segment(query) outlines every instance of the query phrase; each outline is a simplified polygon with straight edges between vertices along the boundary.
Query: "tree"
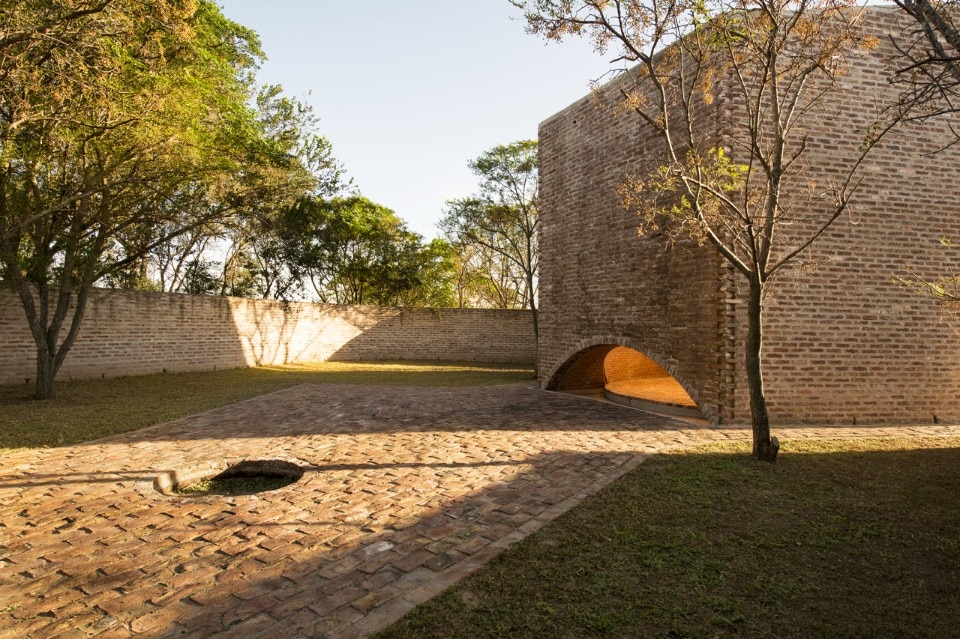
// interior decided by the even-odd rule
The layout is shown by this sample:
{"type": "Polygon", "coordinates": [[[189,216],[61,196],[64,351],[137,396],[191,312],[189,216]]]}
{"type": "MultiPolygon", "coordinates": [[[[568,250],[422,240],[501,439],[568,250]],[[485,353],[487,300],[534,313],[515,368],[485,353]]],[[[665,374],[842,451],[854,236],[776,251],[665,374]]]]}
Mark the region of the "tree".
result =
{"type": "Polygon", "coordinates": [[[453,247],[444,239],[436,238],[427,243],[420,241],[420,247],[414,254],[416,260],[419,264],[417,278],[420,282],[399,298],[397,305],[415,307],[446,308],[455,306],[455,252],[453,247]]]}
{"type": "MultiPolygon", "coordinates": [[[[893,0],[916,24],[912,37],[904,43],[895,43],[904,60],[895,77],[905,88],[897,106],[906,118],[922,121],[935,118],[948,126],[953,134],[955,145],[960,139],[960,124],[957,117],[960,112],[960,7],[955,0],[893,0]]],[[[898,278],[900,282],[937,301],[955,322],[960,313],[960,275],[945,276],[933,281],[904,265],[905,277],[898,278]]],[[[940,240],[947,248],[953,248],[949,237],[940,240]]]]}
{"type": "Polygon", "coordinates": [[[347,192],[352,186],[342,166],[334,157],[331,142],[318,133],[318,120],[311,106],[299,100],[283,96],[281,86],[275,85],[263,88],[257,95],[258,120],[270,161],[266,162],[251,158],[240,178],[231,185],[228,195],[233,213],[224,223],[222,235],[229,243],[223,265],[221,294],[237,294],[237,290],[228,284],[235,282],[237,273],[246,271],[254,294],[263,298],[285,299],[299,289],[301,284],[290,272],[280,235],[281,217],[304,197],[327,198],[347,192]]]}
{"type": "Polygon", "coordinates": [[[524,277],[502,253],[495,253],[485,248],[461,242],[453,248],[453,264],[456,295],[458,307],[501,308],[524,308],[524,277]]]}
{"type": "Polygon", "coordinates": [[[531,0],[512,2],[525,10],[529,31],[557,40],[569,35],[589,35],[600,52],[614,46],[620,60],[637,66],[619,77],[623,110],[637,115],[642,125],[659,140],[661,162],[646,173],[626,177],[619,190],[624,206],[637,211],[643,232],[661,231],[669,238],[690,237],[713,246],[747,283],[747,330],[745,367],[750,399],[754,455],[761,460],[775,461],[780,442],[771,435],[763,381],[762,358],[764,300],[773,278],[815,242],[848,209],[862,162],[893,123],[864,122],[861,147],[841,156],[849,161],[823,197],[823,186],[808,183],[803,169],[809,130],[834,95],[836,81],[851,50],[873,45],[858,23],[861,13],[851,0],[680,0],[664,3],[647,0],[531,0]],[[724,125],[712,126],[701,117],[712,107],[722,109],[724,125]]]}
{"type": "Polygon", "coordinates": [[[330,197],[351,188],[342,166],[334,157],[331,143],[318,133],[318,120],[309,104],[283,95],[280,85],[269,85],[260,89],[256,97],[257,135],[261,141],[242,162],[244,170],[226,179],[219,188],[217,219],[158,246],[150,254],[150,272],[157,288],[167,291],[195,291],[200,268],[205,272],[201,281],[219,283],[211,288],[199,287],[209,294],[258,296],[264,298],[285,299],[299,292],[301,283],[292,278],[283,256],[277,233],[278,220],[284,210],[305,196],[330,197]],[[188,264],[192,266],[189,287],[186,278],[188,264]]]}
{"type": "Polygon", "coordinates": [[[469,281],[481,299],[494,300],[507,307],[513,299],[520,308],[529,308],[533,317],[534,333],[538,335],[536,288],[539,258],[538,247],[539,212],[537,196],[538,174],[537,141],[526,140],[494,147],[469,163],[470,170],[481,179],[479,192],[471,197],[450,201],[440,227],[445,236],[458,250],[469,281]]]}
{"type": "Polygon", "coordinates": [[[437,241],[424,245],[421,236],[408,230],[400,218],[391,210],[360,196],[328,199],[305,197],[286,211],[280,226],[284,254],[294,275],[308,282],[319,300],[329,303],[428,306],[449,306],[451,302],[449,246],[437,241]]]}
{"type": "MultiPolygon", "coordinates": [[[[924,119],[960,113],[960,8],[955,0],[893,0],[915,22],[916,26],[913,37],[904,42],[894,42],[905,59],[904,66],[897,71],[896,78],[908,87],[901,96],[900,107],[914,119],[924,119]]],[[[953,128],[955,138],[960,139],[960,130],[953,128]]]]}
{"type": "Polygon", "coordinates": [[[2,1],[0,26],[0,266],[3,283],[18,293],[37,348],[36,398],[54,397],[54,378],[79,333],[92,284],[138,263],[155,247],[219,216],[218,191],[228,175],[240,170],[240,162],[260,144],[247,102],[251,73],[260,54],[256,34],[227,20],[209,0],[193,2],[121,0],[2,1]]]}

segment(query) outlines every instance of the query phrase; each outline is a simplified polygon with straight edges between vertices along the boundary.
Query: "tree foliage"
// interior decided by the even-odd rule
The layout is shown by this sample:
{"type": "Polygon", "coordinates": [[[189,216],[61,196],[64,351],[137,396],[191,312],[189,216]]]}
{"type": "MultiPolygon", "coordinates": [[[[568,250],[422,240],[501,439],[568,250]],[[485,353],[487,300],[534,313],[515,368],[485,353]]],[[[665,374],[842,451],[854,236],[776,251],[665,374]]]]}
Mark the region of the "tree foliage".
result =
{"type": "Polygon", "coordinates": [[[424,244],[420,235],[410,231],[394,212],[361,196],[325,200],[313,197],[304,198],[284,213],[279,236],[293,274],[309,284],[318,299],[324,302],[343,304],[371,304],[391,306],[450,306],[452,302],[449,248],[442,240],[424,244]]]}
{"type": "Polygon", "coordinates": [[[765,295],[772,278],[812,244],[848,209],[862,161],[893,124],[864,121],[861,146],[843,151],[846,165],[826,189],[808,179],[804,170],[810,127],[822,116],[819,110],[833,98],[836,81],[852,51],[875,46],[860,27],[861,11],[852,0],[681,0],[663,3],[646,0],[531,0],[513,2],[525,9],[529,30],[553,40],[576,34],[590,37],[599,51],[614,49],[619,60],[636,65],[617,79],[623,99],[617,108],[634,114],[660,142],[660,160],[650,171],[626,177],[619,190],[625,206],[638,212],[643,233],[656,229],[670,237],[691,236],[714,247],[747,283],[748,332],[745,367],[749,385],[755,456],[774,461],[779,443],[771,437],[762,373],[762,317],[765,295]],[[708,126],[703,117],[711,108],[720,109],[726,123],[722,127],[708,126]]]}
{"type": "Polygon", "coordinates": [[[4,283],[18,293],[37,348],[37,398],[53,397],[53,380],[80,329],[88,293],[94,283],[142,261],[151,248],[218,218],[225,186],[262,141],[257,135],[254,115],[247,105],[251,75],[261,51],[254,33],[224,18],[213,2],[112,0],[1,1],[0,34],[0,266],[4,283]]]}
{"type": "MultiPolygon", "coordinates": [[[[893,0],[913,20],[912,38],[903,43],[895,43],[903,58],[902,65],[895,77],[904,88],[898,106],[903,114],[913,120],[935,120],[946,125],[953,133],[953,140],[947,146],[960,142],[960,5],[954,0],[893,0]]],[[[899,282],[938,302],[945,314],[955,326],[960,313],[960,275],[947,275],[932,279],[909,266],[904,266],[904,275],[898,278],[899,282]]],[[[950,250],[954,248],[950,238],[941,238],[941,243],[950,250]]]]}
{"type": "Polygon", "coordinates": [[[457,259],[460,302],[507,308],[528,308],[533,312],[535,333],[537,329],[536,283],[539,260],[538,243],[539,212],[537,195],[538,183],[537,141],[526,140],[493,147],[468,164],[480,181],[479,191],[468,198],[450,200],[440,227],[445,237],[457,249],[457,259]]]}
{"type": "Polygon", "coordinates": [[[331,143],[318,132],[318,120],[311,107],[300,101],[282,96],[280,86],[267,86],[257,95],[258,121],[263,128],[262,135],[273,155],[270,162],[250,162],[251,169],[244,172],[230,193],[233,213],[225,222],[223,237],[227,244],[221,279],[221,294],[252,296],[285,299],[297,291],[300,283],[292,276],[278,235],[284,212],[304,197],[331,197],[351,187],[342,167],[334,158],[331,143]]]}

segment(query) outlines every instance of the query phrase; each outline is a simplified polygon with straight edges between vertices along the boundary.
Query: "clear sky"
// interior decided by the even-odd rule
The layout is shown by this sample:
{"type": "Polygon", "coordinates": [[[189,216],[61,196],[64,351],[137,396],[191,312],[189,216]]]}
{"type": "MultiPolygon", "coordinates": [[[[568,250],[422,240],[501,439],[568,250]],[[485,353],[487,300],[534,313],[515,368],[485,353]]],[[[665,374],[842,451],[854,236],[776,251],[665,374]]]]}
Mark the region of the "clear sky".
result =
{"type": "Polygon", "coordinates": [[[525,32],[521,12],[504,0],[218,0],[226,17],[258,32],[268,59],[257,76],[261,84],[282,84],[286,94],[310,101],[320,119],[321,133],[331,140],[335,154],[365,196],[396,211],[414,231],[433,238],[446,200],[474,193],[477,183],[466,163],[494,145],[536,138],[538,123],[589,92],[591,80],[600,79],[610,65],[584,41],[549,43],[525,32]]]}

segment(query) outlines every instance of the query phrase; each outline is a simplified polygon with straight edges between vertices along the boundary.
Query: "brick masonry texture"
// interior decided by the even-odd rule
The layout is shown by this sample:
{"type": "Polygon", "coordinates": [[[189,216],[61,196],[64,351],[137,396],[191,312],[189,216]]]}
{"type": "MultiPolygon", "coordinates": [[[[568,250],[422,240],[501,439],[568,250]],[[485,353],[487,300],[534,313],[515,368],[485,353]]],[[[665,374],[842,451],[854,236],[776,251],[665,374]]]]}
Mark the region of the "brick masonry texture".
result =
{"type": "MultiPolygon", "coordinates": [[[[162,639],[356,639],[370,634],[477,569],[514,542],[529,535],[641,463],[649,455],[712,442],[749,439],[750,430],[690,424],[611,404],[540,390],[530,383],[492,387],[440,388],[303,385],[126,434],[67,447],[21,451],[5,456],[0,467],[0,639],[75,637],[162,639]],[[305,475],[294,485],[253,495],[187,497],[158,493],[154,482],[168,474],[210,473],[245,459],[282,460],[301,466],[305,475]]],[[[813,437],[958,436],[960,426],[930,425],[907,428],[848,427],[783,429],[784,441],[813,437]]]]}
{"type": "MultiPolygon", "coordinates": [[[[492,387],[442,388],[304,385],[122,435],[67,447],[21,451],[5,456],[0,467],[0,639],[75,637],[162,639],[354,639],[367,636],[474,571],[511,544],[537,530],[654,454],[713,442],[749,439],[750,429],[718,428],[686,423],[607,403],[538,390],[532,383],[492,387]],[[188,497],[158,493],[154,482],[168,474],[210,473],[245,459],[282,460],[301,466],[305,475],[294,485],[253,495],[188,497]]],[[[785,441],[814,437],[958,436],[960,426],[930,425],[907,428],[847,427],[791,428],[779,432],[785,441]]]]}
{"type": "MultiPolygon", "coordinates": [[[[530,316],[524,311],[476,309],[418,309],[365,306],[346,306],[131,291],[95,290],[92,294],[77,343],[69,353],[60,374],[60,379],[194,371],[313,361],[407,359],[493,362],[534,362],[535,344],[530,316]]],[[[0,291],[0,383],[21,383],[35,376],[35,350],[18,297],[7,291],[0,291]]]]}
{"type": "MultiPolygon", "coordinates": [[[[777,276],[765,304],[764,373],[770,412],[774,423],[890,423],[960,419],[960,342],[955,323],[936,303],[897,283],[906,266],[931,279],[960,272],[958,252],[941,244],[940,237],[960,241],[960,191],[956,179],[960,146],[934,153],[952,139],[943,121],[899,127],[867,161],[860,174],[862,181],[851,208],[803,258],[777,276]]],[[[659,165],[652,136],[636,115],[616,111],[616,85],[609,85],[540,124],[542,252],[539,370],[545,388],[576,387],[604,381],[603,362],[612,344],[635,348],[664,368],[684,386],[706,417],[716,423],[744,423],[750,419],[743,363],[745,283],[711,247],[688,243],[669,245],[656,235],[639,235],[637,215],[623,209],[615,190],[628,174],[659,165]]],[[[896,14],[886,8],[870,10],[866,28],[878,37],[879,47],[852,55],[836,90],[807,124],[808,147],[804,177],[828,189],[856,153],[866,123],[894,92],[888,82],[895,53],[889,37],[902,37],[896,14]]],[[[722,128],[736,116],[720,98],[701,125],[722,128]]]]}

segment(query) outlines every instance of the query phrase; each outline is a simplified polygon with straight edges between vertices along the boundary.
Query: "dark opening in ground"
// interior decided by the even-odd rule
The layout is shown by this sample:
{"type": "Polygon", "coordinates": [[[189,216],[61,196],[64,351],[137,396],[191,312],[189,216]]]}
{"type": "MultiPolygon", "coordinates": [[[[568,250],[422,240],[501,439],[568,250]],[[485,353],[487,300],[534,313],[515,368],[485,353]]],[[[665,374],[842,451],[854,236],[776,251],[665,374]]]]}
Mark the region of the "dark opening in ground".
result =
{"type": "Polygon", "coordinates": [[[303,476],[303,469],[295,464],[279,460],[250,460],[237,463],[214,475],[207,477],[192,478],[188,481],[179,482],[172,487],[174,493],[182,495],[246,495],[279,489],[297,481],[303,476]]]}

